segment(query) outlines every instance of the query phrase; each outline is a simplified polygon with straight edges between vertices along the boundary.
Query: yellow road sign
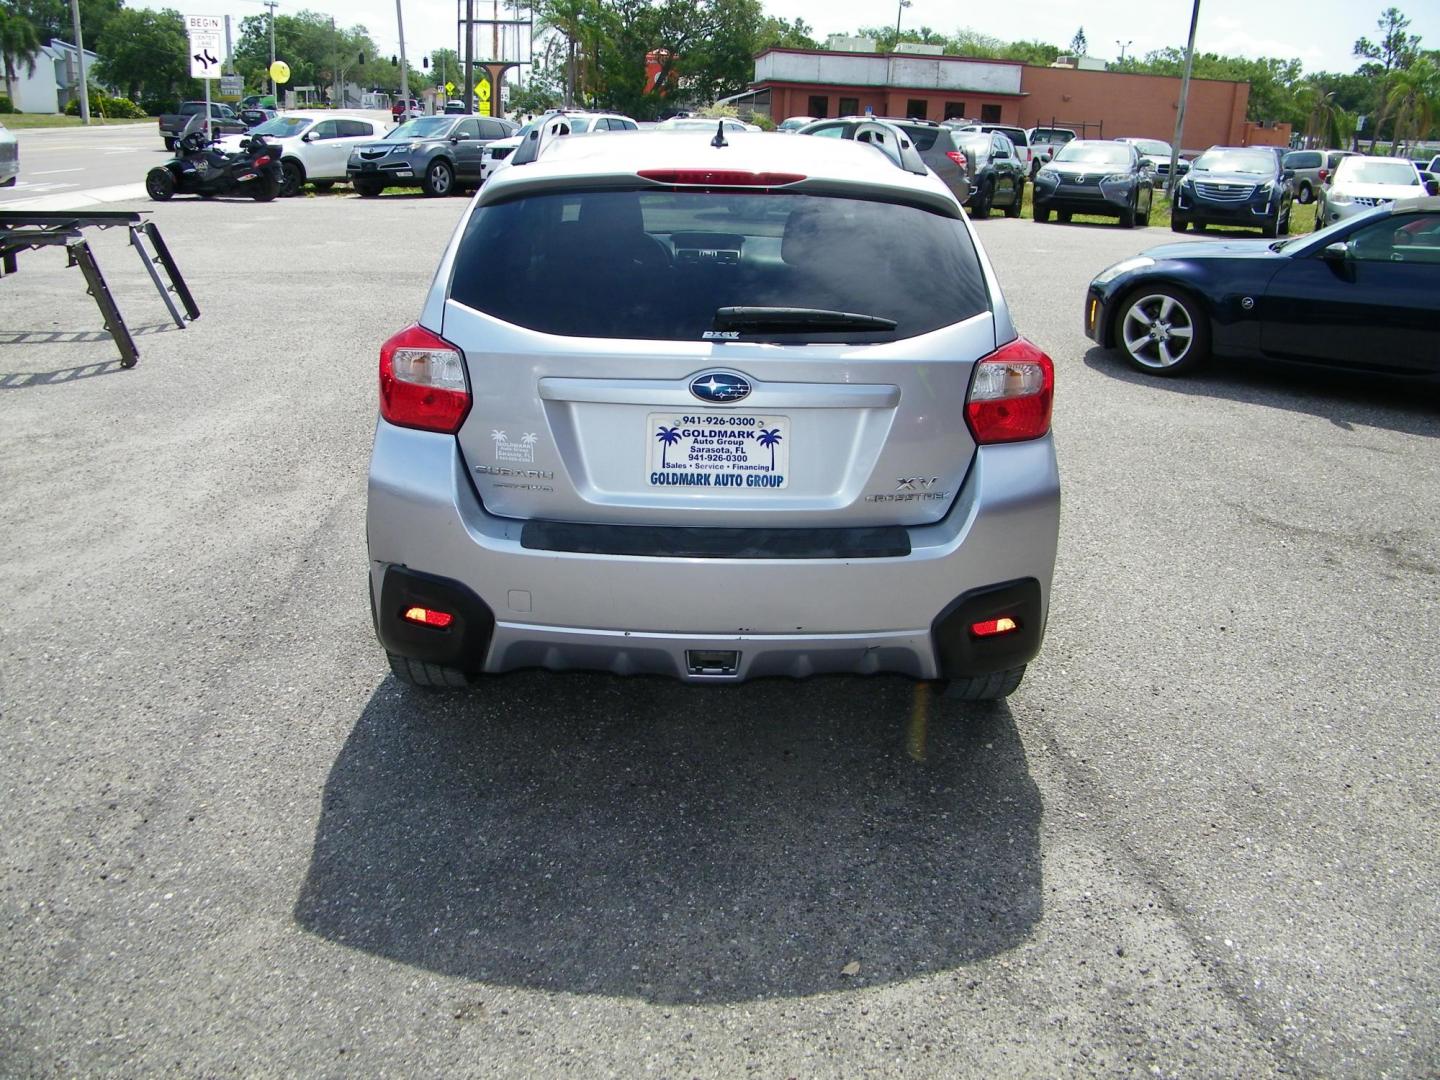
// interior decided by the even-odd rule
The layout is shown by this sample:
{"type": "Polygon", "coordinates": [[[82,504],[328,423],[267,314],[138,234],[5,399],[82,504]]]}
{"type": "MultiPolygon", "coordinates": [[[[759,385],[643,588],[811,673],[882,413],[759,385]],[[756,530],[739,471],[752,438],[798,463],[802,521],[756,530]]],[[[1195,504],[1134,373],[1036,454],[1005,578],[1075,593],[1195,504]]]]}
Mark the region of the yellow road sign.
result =
{"type": "Polygon", "coordinates": [[[456,88],[455,84],[451,81],[448,81],[444,84],[447,94],[453,95],[456,88]]]}
{"type": "Polygon", "coordinates": [[[491,92],[488,80],[482,80],[476,84],[474,89],[479,100],[483,102],[488,102],[491,98],[491,92]]]}

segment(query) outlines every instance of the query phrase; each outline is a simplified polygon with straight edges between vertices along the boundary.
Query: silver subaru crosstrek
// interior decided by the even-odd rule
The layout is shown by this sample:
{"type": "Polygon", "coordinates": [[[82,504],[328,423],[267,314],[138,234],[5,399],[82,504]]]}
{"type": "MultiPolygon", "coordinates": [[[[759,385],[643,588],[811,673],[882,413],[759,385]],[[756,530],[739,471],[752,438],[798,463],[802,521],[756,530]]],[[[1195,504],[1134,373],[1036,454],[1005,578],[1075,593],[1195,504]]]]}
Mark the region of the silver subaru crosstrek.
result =
{"type": "Polygon", "coordinates": [[[373,620],[396,677],[415,686],[456,687],[519,668],[661,674],[700,684],[768,676],[889,672],[949,682],[952,696],[971,700],[1009,695],[1042,643],[1057,541],[1060,487],[1050,423],[1054,371],[1048,357],[1017,334],[992,269],[954,195],[921,165],[909,171],[872,144],[766,135],[644,133],[553,139],[483,187],[449,243],[418,322],[386,341],[380,355],[380,410],[369,477],[368,540],[373,620]]]}

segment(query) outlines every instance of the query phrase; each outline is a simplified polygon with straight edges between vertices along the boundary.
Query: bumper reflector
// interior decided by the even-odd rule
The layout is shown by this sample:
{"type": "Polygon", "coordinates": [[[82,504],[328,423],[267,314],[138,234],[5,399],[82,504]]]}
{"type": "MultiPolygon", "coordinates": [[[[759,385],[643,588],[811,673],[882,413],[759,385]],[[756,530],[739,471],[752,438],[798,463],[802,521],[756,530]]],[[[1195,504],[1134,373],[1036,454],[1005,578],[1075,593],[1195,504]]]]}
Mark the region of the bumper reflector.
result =
{"type": "Polygon", "coordinates": [[[986,620],[974,623],[971,627],[971,633],[978,637],[990,637],[1011,632],[1017,629],[1019,625],[1015,619],[1008,617],[1001,617],[994,619],[986,620]]]}
{"type": "Polygon", "coordinates": [[[416,606],[411,606],[404,611],[403,617],[406,621],[420,625],[443,629],[451,625],[454,619],[452,614],[437,610],[416,606]]]}

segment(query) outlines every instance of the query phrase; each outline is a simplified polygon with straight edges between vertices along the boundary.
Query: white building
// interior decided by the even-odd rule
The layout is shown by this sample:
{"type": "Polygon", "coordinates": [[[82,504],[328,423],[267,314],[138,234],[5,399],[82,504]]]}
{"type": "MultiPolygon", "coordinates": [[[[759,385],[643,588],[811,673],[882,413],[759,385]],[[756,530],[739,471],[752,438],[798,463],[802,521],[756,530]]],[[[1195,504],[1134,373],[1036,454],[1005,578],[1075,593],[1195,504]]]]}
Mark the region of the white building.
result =
{"type": "MultiPolygon", "coordinates": [[[[15,110],[24,113],[61,113],[71,101],[78,99],[78,52],[73,45],[54,38],[34,58],[35,67],[32,73],[23,63],[15,63],[16,72],[15,79],[9,91],[15,110]]],[[[98,56],[89,50],[85,50],[85,66],[87,78],[95,85],[91,69],[98,56]]]]}

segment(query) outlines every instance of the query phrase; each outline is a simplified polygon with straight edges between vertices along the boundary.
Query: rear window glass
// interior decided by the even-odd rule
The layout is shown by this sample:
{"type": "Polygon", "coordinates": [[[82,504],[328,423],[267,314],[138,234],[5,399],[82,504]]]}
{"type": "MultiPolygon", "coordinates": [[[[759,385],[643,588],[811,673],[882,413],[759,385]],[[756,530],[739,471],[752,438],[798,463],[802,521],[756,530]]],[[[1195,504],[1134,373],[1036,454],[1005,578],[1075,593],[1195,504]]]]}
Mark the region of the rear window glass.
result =
{"type": "Polygon", "coordinates": [[[1320,164],[1320,154],[1313,152],[1298,152],[1289,154],[1284,159],[1284,167],[1292,169],[1303,169],[1318,168],[1320,164]]]}
{"type": "Polygon", "coordinates": [[[899,125],[912,140],[917,150],[923,153],[930,150],[934,145],[941,130],[938,126],[918,125],[903,125],[899,125]]]}
{"type": "Polygon", "coordinates": [[[451,298],[510,323],[551,334],[612,338],[699,340],[717,336],[716,313],[722,307],[801,308],[874,316],[895,321],[895,329],[767,329],[734,331],[740,340],[796,342],[881,342],[923,334],[987,311],[990,303],[971,237],[960,221],[910,206],[814,195],[649,191],[605,191],[541,194],[480,208],[470,220],[455,259],[451,298]]]}

